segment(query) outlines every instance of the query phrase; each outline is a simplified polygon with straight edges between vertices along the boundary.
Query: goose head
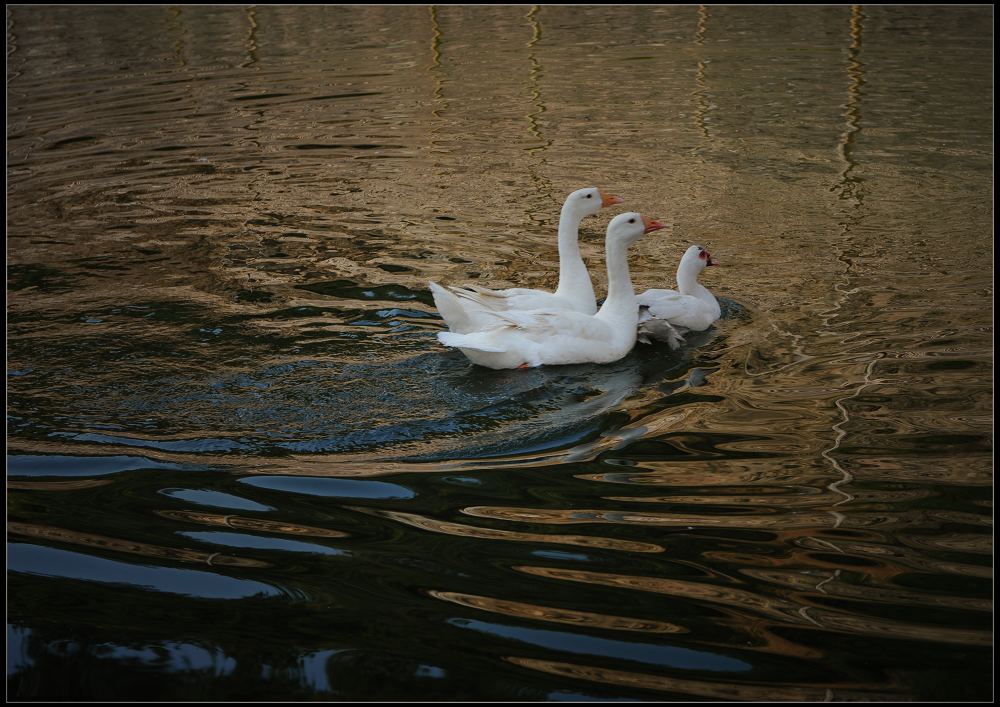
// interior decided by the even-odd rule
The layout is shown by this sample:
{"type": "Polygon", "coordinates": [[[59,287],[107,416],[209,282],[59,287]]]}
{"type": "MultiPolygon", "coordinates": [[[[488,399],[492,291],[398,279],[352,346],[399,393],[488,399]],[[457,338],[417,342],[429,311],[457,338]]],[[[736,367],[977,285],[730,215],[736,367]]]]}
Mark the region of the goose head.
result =
{"type": "Polygon", "coordinates": [[[641,238],[644,234],[665,228],[664,224],[636,212],[626,212],[613,218],[607,228],[607,244],[622,243],[627,247],[641,238]]]}
{"type": "Polygon", "coordinates": [[[620,197],[606,194],[597,187],[589,187],[572,192],[566,199],[565,206],[569,208],[571,214],[582,219],[588,216],[596,215],[601,208],[621,203],[625,201],[620,197]]]}
{"type": "Polygon", "coordinates": [[[689,271],[696,274],[701,272],[706,267],[719,264],[712,259],[710,252],[702,246],[698,245],[691,245],[685,252],[681,259],[679,266],[679,270],[689,271]]]}

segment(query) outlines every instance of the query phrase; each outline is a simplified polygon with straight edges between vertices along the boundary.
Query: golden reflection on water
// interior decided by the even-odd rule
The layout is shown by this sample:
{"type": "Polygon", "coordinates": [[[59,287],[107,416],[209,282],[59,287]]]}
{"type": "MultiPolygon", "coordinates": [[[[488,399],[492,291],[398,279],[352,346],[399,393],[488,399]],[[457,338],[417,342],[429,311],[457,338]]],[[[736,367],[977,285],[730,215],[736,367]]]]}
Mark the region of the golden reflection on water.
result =
{"type": "Polygon", "coordinates": [[[850,43],[848,49],[848,98],[844,108],[844,115],[846,119],[845,130],[841,137],[838,148],[844,167],[840,174],[838,189],[841,198],[850,200],[856,208],[861,204],[863,187],[862,182],[851,174],[856,165],[852,155],[852,149],[861,129],[861,116],[860,107],[862,93],[861,89],[864,84],[864,65],[858,58],[861,50],[863,22],[865,18],[860,5],[852,5],[849,23],[850,31],[850,43]]]}
{"type": "MultiPolygon", "coordinates": [[[[706,81],[707,60],[699,57],[695,79],[696,89],[693,93],[696,101],[695,120],[698,129],[706,140],[711,140],[712,136],[708,128],[708,114],[711,107],[708,96],[708,87],[706,81]]],[[[694,43],[700,48],[704,45],[705,37],[707,31],[709,14],[709,8],[704,5],[698,5],[698,24],[694,43]]]]}
{"type": "MultiPolygon", "coordinates": [[[[541,25],[537,17],[539,6],[533,5],[525,16],[531,27],[532,35],[527,44],[529,51],[528,57],[530,62],[529,83],[531,91],[531,101],[535,109],[527,115],[530,133],[538,139],[538,145],[526,148],[528,152],[532,154],[543,150],[551,145],[551,141],[544,139],[540,127],[539,120],[545,111],[545,106],[541,96],[540,81],[543,76],[541,65],[535,53],[535,46],[542,37],[541,25]]],[[[541,159],[542,165],[545,159],[541,159]]]]}
{"type": "MultiPolygon", "coordinates": [[[[547,170],[545,151],[552,145],[552,141],[543,135],[541,121],[546,109],[542,96],[541,86],[544,75],[536,46],[542,38],[541,24],[538,15],[540,7],[534,4],[525,16],[531,26],[531,39],[527,42],[528,58],[530,63],[529,82],[532,108],[527,115],[530,134],[537,140],[537,144],[525,148],[529,155],[537,158],[537,164],[529,164],[530,175],[539,193],[552,198],[555,187],[546,175],[547,170]]],[[[532,214],[530,208],[525,211],[526,218],[536,221],[541,227],[551,223],[551,219],[539,214],[532,214]]]]}
{"type": "Polygon", "coordinates": [[[705,5],[698,5],[698,23],[695,38],[696,45],[704,45],[705,36],[707,31],[707,25],[709,14],[709,7],[705,5]]]}
{"type": "Polygon", "coordinates": [[[596,536],[539,534],[473,526],[440,520],[405,512],[356,507],[353,510],[391,519],[409,526],[442,534],[474,538],[537,543],[549,543],[615,550],[627,552],[654,553],[663,552],[663,548],[656,544],[596,536]]]}
{"type": "MultiPolygon", "coordinates": [[[[825,505],[824,501],[832,500],[811,489],[805,494],[779,489],[771,490],[759,487],[754,489],[755,495],[729,495],[681,496],[603,496],[605,500],[643,503],[703,505],[717,507],[731,506],[747,509],[755,508],[759,512],[770,510],[789,510],[801,508],[813,508],[819,505],[825,505]]],[[[897,502],[913,501],[933,496],[933,492],[915,489],[887,493],[883,492],[872,492],[868,494],[858,494],[854,497],[861,501],[872,500],[887,504],[897,502]]]]}
{"type": "Polygon", "coordinates": [[[856,635],[883,636],[970,645],[991,645],[992,632],[893,621],[859,613],[850,614],[791,600],[735,588],[690,581],[534,566],[516,566],[515,570],[529,574],[553,579],[644,591],[702,602],[718,609],[724,608],[738,612],[732,616],[744,617],[744,612],[761,615],[785,625],[800,626],[813,626],[825,630],[856,635]]]}
{"type": "Polygon", "coordinates": [[[951,532],[925,536],[909,535],[902,541],[907,545],[916,548],[941,551],[950,551],[975,554],[991,555],[993,551],[992,537],[988,535],[975,535],[964,533],[951,532]]]}
{"type": "Polygon", "coordinates": [[[35,481],[7,479],[7,488],[12,489],[38,491],[70,491],[86,489],[109,485],[114,482],[109,479],[85,479],[61,481],[35,481]]]}
{"type": "Polygon", "coordinates": [[[863,685],[810,686],[784,683],[740,683],[716,680],[704,681],[612,669],[602,667],[516,656],[508,656],[504,659],[519,666],[569,678],[580,679],[608,684],[722,700],[749,701],[807,701],[812,702],[838,700],[896,700],[900,693],[882,685],[868,687],[863,685]]]}
{"type": "Polygon", "coordinates": [[[886,573],[874,571],[866,567],[866,573],[878,577],[880,584],[855,584],[840,580],[843,572],[841,568],[833,569],[817,582],[823,571],[818,570],[807,573],[791,570],[782,571],[747,568],[741,570],[741,574],[768,582],[774,585],[803,591],[807,594],[816,591],[828,596],[848,598],[895,605],[916,606],[950,607],[975,611],[991,611],[992,601],[985,599],[927,594],[889,585],[885,582],[901,574],[898,570],[886,573]]]}
{"type": "MultiPolygon", "coordinates": [[[[843,165],[836,188],[841,198],[850,201],[850,211],[843,217],[842,226],[843,241],[850,243],[852,237],[851,231],[864,216],[859,210],[862,205],[863,182],[852,174],[857,165],[853,157],[852,148],[861,128],[861,88],[864,83],[863,65],[857,58],[861,48],[862,19],[861,6],[852,4],[849,24],[851,41],[848,50],[848,98],[844,107],[845,129],[838,144],[838,152],[843,165]]],[[[842,418],[831,427],[835,435],[832,446],[820,452],[841,478],[828,484],[827,488],[843,497],[834,506],[849,503],[854,498],[850,493],[842,491],[840,487],[853,481],[853,475],[840,464],[834,453],[838,450],[847,434],[844,428],[850,421],[850,413],[843,403],[858,396],[867,388],[875,382],[872,378],[876,363],[885,353],[879,352],[867,363],[860,385],[849,395],[834,402],[842,418]]],[[[842,253],[838,256],[847,267],[843,281],[835,286],[838,292],[844,292],[851,284],[850,274],[853,266],[852,261],[842,253]]],[[[827,329],[834,314],[840,314],[841,304],[839,299],[831,309],[821,313],[827,329]]]]}
{"type": "Polygon", "coordinates": [[[832,548],[829,540],[813,537],[803,537],[795,540],[795,544],[808,549],[826,551],[832,549],[850,556],[855,556],[880,562],[891,562],[900,566],[932,574],[951,574],[970,577],[992,578],[993,574],[992,567],[974,564],[948,559],[941,559],[922,552],[917,552],[905,546],[860,542],[838,538],[832,548]]]}
{"type": "MultiPolygon", "coordinates": [[[[619,510],[577,509],[539,509],[477,506],[464,508],[462,512],[472,516],[525,523],[535,523],[556,525],[577,524],[630,524],[656,526],[697,528],[736,528],[784,531],[809,528],[835,527],[834,521],[826,513],[796,513],[792,515],[714,515],[673,512],[667,513],[619,510]]],[[[851,520],[861,526],[869,524],[881,525],[886,522],[873,515],[868,522],[858,523],[859,518],[856,514],[851,520]]]]}
{"type": "Polygon", "coordinates": [[[257,9],[253,7],[247,7],[246,14],[248,27],[246,40],[247,52],[247,61],[241,65],[244,69],[255,65],[258,61],[256,54],[258,49],[257,36],[258,27],[257,14],[257,9]]]}
{"type": "Polygon", "coordinates": [[[507,600],[491,597],[439,590],[427,590],[430,596],[459,605],[514,617],[566,624],[582,627],[660,634],[688,633],[690,629],[667,622],[618,616],[600,613],[586,612],[507,600]]]}
{"type": "Polygon", "coordinates": [[[161,510],[156,511],[157,515],[170,519],[207,525],[227,527],[235,529],[258,531],[283,535],[335,538],[349,537],[348,533],[336,530],[263,519],[210,513],[197,511],[161,510]]]}
{"type": "MultiPolygon", "coordinates": [[[[824,477],[824,465],[817,461],[798,458],[783,459],[686,459],[682,462],[644,459],[636,461],[636,466],[620,467],[618,471],[587,474],[580,474],[578,478],[599,483],[632,485],[647,491],[656,491],[657,486],[711,488],[719,486],[753,490],[754,495],[761,493],[776,493],[778,489],[785,495],[820,496],[824,492],[817,482],[824,477]]],[[[681,451],[688,451],[683,439],[669,438],[681,451]]]]}
{"type": "MultiPolygon", "coordinates": [[[[440,118],[442,112],[448,110],[448,103],[443,97],[444,80],[441,73],[441,40],[442,34],[438,18],[438,7],[431,4],[428,8],[431,30],[431,37],[430,46],[432,58],[432,62],[429,69],[433,78],[434,88],[433,87],[434,107],[431,112],[434,118],[440,118]]],[[[430,129],[434,132],[439,130],[440,126],[434,126],[430,129]]]]}

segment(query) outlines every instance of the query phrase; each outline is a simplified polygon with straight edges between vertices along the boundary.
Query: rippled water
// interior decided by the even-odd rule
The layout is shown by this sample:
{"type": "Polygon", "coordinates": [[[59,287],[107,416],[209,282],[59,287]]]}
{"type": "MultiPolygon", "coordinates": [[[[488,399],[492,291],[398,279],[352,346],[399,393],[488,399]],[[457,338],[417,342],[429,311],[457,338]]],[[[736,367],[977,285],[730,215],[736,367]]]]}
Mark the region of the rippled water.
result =
{"type": "MultiPolygon", "coordinates": [[[[86,7],[7,6],[8,136],[8,696],[20,699],[593,699],[828,700],[989,699],[992,693],[992,7],[86,7]],[[632,249],[632,273],[638,288],[671,286],[678,256],[697,241],[725,264],[702,277],[724,299],[725,318],[678,353],[643,346],[617,364],[490,372],[437,345],[438,318],[425,283],[555,286],[555,225],[565,194],[594,183],[671,226],[632,249]]],[[[602,291],[604,213],[583,223],[582,248],[602,291]]]]}

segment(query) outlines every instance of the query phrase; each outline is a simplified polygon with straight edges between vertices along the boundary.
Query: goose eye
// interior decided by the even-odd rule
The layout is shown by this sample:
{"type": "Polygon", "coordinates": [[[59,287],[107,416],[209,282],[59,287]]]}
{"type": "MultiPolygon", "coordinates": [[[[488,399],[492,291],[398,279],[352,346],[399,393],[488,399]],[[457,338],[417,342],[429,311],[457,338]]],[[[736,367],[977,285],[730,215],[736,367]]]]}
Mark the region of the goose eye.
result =
{"type": "Polygon", "coordinates": [[[629,223],[635,223],[635,219],[633,218],[628,220],[629,223]]]}
{"type": "Polygon", "coordinates": [[[590,193],[586,194],[586,198],[592,198],[592,194],[588,194],[590,193]]]}

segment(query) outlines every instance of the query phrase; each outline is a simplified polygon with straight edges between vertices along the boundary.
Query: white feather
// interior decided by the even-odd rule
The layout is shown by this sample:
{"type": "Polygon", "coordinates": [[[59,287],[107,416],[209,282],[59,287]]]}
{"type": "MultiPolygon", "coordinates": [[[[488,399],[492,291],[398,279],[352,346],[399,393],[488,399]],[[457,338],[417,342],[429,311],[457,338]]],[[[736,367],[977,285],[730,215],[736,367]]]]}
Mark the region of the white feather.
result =
{"type": "Polygon", "coordinates": [[[665,341],[670,344],[687,331],[704,331],[721,317],[721,309],[715,296],[697,280],[699,274],[710,264],[714,264],[709,253],[699,245],[689,247],[681,259],[677,272],[678,291],[665,289],[649,289],[636,297],[640,310],[639,319],[640,339],[647,343],[649,339],[665,341]]]}
{"type": "Polygon", "coordinates": [[[458,348],[474,363],[496,369],[531,367],[548,364],[609,363],[624,357],[636,343],[638,312],[628,269],[627,247],[642,236],[645,229],[654,230],[663,226],[654,222],[646,222],[635,212],[616,216],[608,226],[606,242],[609,294],[600,311],[592,315],[569,310],[541,310],[490,312],[496,323],[483,329],[463,334],[441,333],[438,339],[445,345],[458,348]]]}

